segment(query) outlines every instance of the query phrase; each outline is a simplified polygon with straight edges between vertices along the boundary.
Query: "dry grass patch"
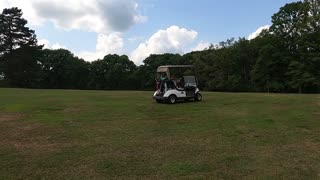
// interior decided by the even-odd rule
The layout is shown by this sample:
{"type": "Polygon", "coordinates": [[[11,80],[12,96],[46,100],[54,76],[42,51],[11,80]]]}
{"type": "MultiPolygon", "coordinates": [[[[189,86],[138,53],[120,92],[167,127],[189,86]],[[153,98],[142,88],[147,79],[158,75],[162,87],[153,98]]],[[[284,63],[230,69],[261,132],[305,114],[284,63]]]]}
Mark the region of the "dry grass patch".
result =
{"type": "Polygon", "coordinates": [[[65,113],[77,113],[81,112],[81,109],[76,107],[70,107],[66,108],[62,111],[65,113]]]}
{"type": "Polygon", "coordinates": [[[42,124],[38,123],[34,123],[19,121],[18,120],[25,116],[22,114],[6,114],[0,116],[0,122],[1,130],[0,134],[2,138],[0,138],[0,146],[4,147],[13,148],[19,152],[30,151],[39,153],[42,152],[49,152],[56,151],[66,146],[61,143],[56,143],[52,141],[50,135],[46,133],[50,131],[42,124]]]}
{"type": "Polygon", "coordinates": [[[3,113],[5,114],[0,114],[0,123],[2,122],[15,121],[20,119],[24,117],[25,117],[25,115],[21,113],[3,113]]]}

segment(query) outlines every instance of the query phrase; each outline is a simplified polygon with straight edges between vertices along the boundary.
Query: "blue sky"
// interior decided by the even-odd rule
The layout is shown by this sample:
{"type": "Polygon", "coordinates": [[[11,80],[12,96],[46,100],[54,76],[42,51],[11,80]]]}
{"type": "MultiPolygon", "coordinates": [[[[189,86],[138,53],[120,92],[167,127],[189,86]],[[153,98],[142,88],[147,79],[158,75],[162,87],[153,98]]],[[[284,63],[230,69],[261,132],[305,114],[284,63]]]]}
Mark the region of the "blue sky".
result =
{"type": "Polygon", "coordinates": [[[143,59],[152,53],[159,54],[168,52],[173,53],[185,53],[195,50],[200,50],[210,43],[214,44],[232,37],[247,37],[261,27],[271,24],[271,16],[278,11],[281,6],[294,1],[286,0],[245,0],[241,1],[229,0],[220,1],[216,0],[201,0],[197,1],[191,0],[86,0],[0,0],[0,8],[13,6],[17,6],[23,9],[25,18],[29,21],[29,26],[35,29],[40,43],[45,44],[47,48],[67,48],[77,55],[88,60],[92,60],[100,58],[109,53],[127,54],[137,64],[141,64],[143,59]]]}

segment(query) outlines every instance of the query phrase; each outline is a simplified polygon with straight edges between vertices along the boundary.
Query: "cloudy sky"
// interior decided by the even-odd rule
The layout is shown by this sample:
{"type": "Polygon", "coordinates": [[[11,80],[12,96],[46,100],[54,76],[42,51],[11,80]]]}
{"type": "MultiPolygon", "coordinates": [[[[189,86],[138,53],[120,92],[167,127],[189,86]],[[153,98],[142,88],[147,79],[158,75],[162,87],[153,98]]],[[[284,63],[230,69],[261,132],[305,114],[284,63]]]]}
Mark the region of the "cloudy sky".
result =
{"type": "Polygon", "coordinates": [[[89,61],[95,60],[111,53],[126,54],[139,66],[149,54],[178,53],[182,54],[195,50],[201,50],[207,47],[211,43],[215,44],[228,38],[235,37],[239,37],[254,38],[263,29],[267,28],[271,23],[271,16],[278,11],[280,7],[294,1],[290,0],[244,0],[240,1],[234,0],[154,0],[0,0],[0,8],[15,7],[21,8],[24,12],[24,16],[29,22],[28,26],[35,30],[40,44],[44,44],[46,48],[56,49],[61,48],[65,48],[71,51],[76,55],[89,61]]]}

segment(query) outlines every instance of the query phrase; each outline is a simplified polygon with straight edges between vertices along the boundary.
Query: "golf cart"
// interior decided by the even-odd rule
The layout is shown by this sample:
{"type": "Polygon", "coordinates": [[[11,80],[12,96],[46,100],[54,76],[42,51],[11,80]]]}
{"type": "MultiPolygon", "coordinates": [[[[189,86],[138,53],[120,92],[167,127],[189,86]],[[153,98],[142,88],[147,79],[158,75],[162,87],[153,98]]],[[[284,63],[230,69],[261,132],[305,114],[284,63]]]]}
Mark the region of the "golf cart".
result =
{"type": "Polygon", "coordinates": [[[193,66],[189,65],[170,65],[166,66],[159,66],[157,70],[156,81],[156,91],[152,97],[159,103],[166,102],[170,104],[174,104],[178,101],[182,100],[189,101],[187,100],[202,101],[202,96],[198,87],[198,83],[193,66]]]}

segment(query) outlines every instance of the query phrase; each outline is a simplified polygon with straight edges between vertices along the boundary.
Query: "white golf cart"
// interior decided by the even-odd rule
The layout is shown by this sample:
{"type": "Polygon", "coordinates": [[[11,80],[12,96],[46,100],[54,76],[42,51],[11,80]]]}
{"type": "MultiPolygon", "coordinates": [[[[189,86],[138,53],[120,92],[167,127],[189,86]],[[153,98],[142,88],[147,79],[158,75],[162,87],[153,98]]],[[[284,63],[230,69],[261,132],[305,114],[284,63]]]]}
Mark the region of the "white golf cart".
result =
{"type": "Polygon", "coordinates": [[[170,104],[174,104],[178,101],[184,100],[187,101],[189,100],[200,101],[202,100],[202,96],[198,87],[198,83],[193,66],[189,65],[170,65],[166,66],[162,66],[158,67],[157,71],[156,82],[156,91],[152,97],[159,103],[166,102],[170,104]]]}

